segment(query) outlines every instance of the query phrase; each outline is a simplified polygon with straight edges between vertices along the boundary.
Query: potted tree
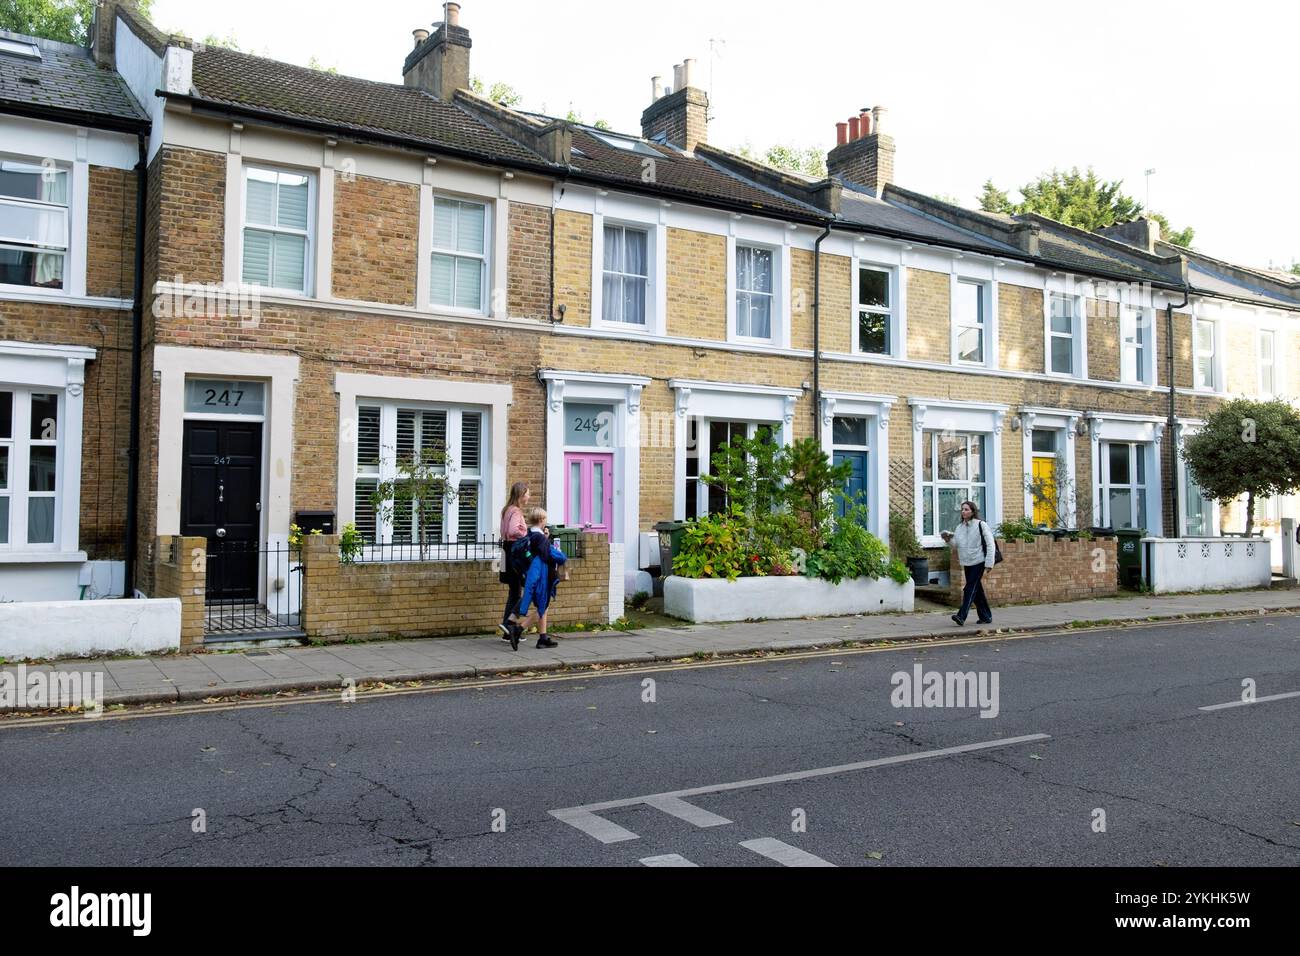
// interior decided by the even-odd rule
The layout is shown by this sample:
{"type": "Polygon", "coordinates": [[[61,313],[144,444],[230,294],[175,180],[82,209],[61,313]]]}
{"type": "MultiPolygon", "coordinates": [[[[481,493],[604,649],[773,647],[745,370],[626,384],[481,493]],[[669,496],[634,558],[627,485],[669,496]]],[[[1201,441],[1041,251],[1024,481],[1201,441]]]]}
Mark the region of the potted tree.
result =
{"type": "Polygon", "coordinates": [[[916,534],[912,518],[906,513],[895,510],[890,512],[889,531],[891,556],[905,561],[911,574],[913,582],[918,586],[926,586],[929,582],[929,563],[927,554],[922,547],[916,534]]]}

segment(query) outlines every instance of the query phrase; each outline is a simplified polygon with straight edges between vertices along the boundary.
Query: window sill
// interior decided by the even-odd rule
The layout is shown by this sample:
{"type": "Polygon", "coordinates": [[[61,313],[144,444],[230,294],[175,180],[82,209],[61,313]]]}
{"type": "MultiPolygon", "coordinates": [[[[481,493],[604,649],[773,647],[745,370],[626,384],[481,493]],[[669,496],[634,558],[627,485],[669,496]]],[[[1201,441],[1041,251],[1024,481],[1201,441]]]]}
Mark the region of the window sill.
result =
{"type": "Polygon", "coordinates": [[[83,563],[88,559],[86,553],[81,551],[71,552],[39,551],[14,551],[0,550],[0,565],[9,564],[60,564],[83,563]]]}
{"type": "Polygon", "coordinates": [[[612,330],[649,334],[653,334],[648,323],[636,323],[622,322],[593,318],[590,328],[612,330]]]}

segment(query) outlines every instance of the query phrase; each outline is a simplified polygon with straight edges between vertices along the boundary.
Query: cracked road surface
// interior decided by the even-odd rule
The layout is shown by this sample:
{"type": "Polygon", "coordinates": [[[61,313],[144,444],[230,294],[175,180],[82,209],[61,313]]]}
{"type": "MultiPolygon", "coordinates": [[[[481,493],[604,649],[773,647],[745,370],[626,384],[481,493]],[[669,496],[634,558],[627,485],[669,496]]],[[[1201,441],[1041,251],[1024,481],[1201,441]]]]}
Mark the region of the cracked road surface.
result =
{"type": "Polygon", "coordinates": [[[1241,699],[1243,678],[1253,678],[1260,698],[1300,691],[1300,618],[1276,616],[870,652],[599,676],[590,673],[508,686],[265,707],[236,706],[215,712],[40,726],[0,725],[5,798],[0,807],[0,865],[836,865],[1300,865],[1300,696],[1209,711],[1200,708],[1241,699]],[[918,663],[927,671],[999,672],[1000,713],[987,720],[974,708],[894,708],[890,675],[918,663]],[[608,842],[550,812],[593,805],[618,836],[608,842]],[[920,753],[987,743],[992,746],[915,759],[920,753]],[[1105,810],[1106,832],[1093,832],[1096,808],[1105,810]],[[195,810],[205,817],[206,832],[194,832],[195,810]],[[656,702],[642,701],[651,678],[656,702]]]}

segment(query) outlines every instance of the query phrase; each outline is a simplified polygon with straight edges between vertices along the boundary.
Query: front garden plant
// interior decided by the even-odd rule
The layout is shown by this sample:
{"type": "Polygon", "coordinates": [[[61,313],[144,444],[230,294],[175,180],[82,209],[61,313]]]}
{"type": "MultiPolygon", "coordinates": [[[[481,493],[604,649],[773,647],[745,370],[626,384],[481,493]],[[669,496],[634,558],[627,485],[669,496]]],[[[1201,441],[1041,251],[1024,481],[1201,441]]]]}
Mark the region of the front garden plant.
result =
{"type": "Polygon", "coordinates": [[[803,575],[836,583],[849,578],[889,578],[901,584],[911,577],[904,561],[891,557],[887,545],[866,529],[867,508],[842,492],[850,476],[850,464],[833,465],[812,438],[781,446],[768,429],[760,429],[754,438],[736,438],[713,455],[711,473],[701,477],[724,500],[722,512],[687,521],[673,565],[673,574],[696,579],[803,575]]]}

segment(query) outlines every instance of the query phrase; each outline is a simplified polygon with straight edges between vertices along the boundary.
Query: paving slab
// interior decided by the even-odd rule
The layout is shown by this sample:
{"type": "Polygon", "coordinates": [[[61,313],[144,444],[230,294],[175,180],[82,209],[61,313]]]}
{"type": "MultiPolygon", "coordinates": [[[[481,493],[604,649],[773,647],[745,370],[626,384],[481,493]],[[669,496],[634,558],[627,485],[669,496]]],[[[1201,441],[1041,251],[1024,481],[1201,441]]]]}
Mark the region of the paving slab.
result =
{"type": "MultiPolygon", "coordinates": [[[[177,655],[99,661],[78,659],[27,666],[28,672],[73,671],[104,674],[106,703],[146,703],[337,686],[343,678],[394,683],[551,670],[572,665],[681,659],[698,654],[832,647],[846,642],[970,636],[980,632],[974,624],[959,629],[950,621],[951,610],[925,610],[918,613],[676,626],[628,632],[586,632],[559,636],[557,649],[535,649],[535,636],[527,636],[516,653],[496,635],[277,648],[268,652],[177,655]]],[[[1023,630],[1056,630],[1075,622],[1143,621],[1222,613],[1263,613],[1279,609],[1300,611],[1300,590],[1281,587],[1263,591],[1167,596],[1141,595],[1044,605],[995,608],[996,628],[1023,630]]],[[[16,671],[17,662],[0,666],[0,671],[16,671]]]]}

